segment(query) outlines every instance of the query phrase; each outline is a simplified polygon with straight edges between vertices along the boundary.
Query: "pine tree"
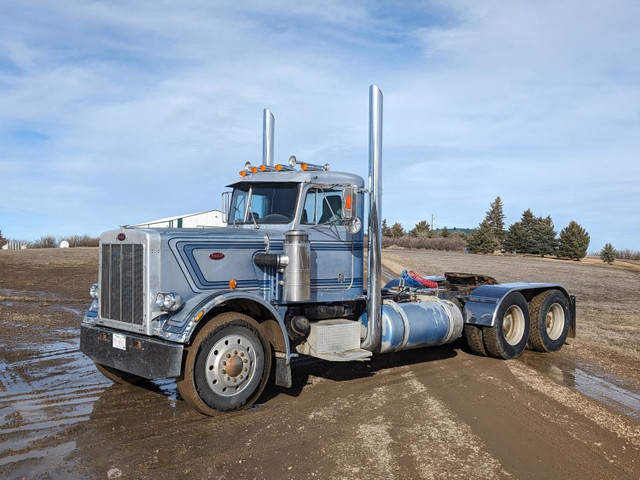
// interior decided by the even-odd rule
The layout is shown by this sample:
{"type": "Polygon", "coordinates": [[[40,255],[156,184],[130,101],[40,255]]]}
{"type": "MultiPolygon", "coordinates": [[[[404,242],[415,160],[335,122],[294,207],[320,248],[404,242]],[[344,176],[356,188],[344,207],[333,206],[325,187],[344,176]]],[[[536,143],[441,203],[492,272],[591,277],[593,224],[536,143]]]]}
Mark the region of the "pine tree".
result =
{"type": "Polygon", "coordinates": [[[518,254],[527,253],[527,248],[529,244],[528,232],[521,222],[516,222],[510,226],[505,236],[503,247],[506,252],[518,254]]]}
{"type": "Polygon", "coordinates": [[[448,238],[451,235],[449,230],[445,225],[441,230],[440,232],[440,236],[444,238],[448,238]]]}
{"type": "Polygon", "coordinates": [[[505,216],[503,212],[503,204],[501,199],[498,195],[494,201],[490,203],[490,209],[486,212],[486,216],[485,218],[488,222],[498,243],[498,247],[501,248],[506,234],[504,227],[504,220],[505,216]]]}
{"type": "Polygon", "coordinates": [[[552,220],[550,216],[544,218],[535,216],[530,208],[523,212],[520,222],[513,224],[507,234],[505,250],[520,253],[539,255],[543,256],[555,253],[558,247],[558,242],[552,220]]]}
{"type": "Polygon", "coordinates": [[[616,258],[617,252],[611,243],[607,243],[603,248],[600,253],[600,257],[604,263],[605,262],[609,264],[613,264],[616,258]]]}
{"type": "Polygon", "coordinates": [[[493,228],[486,218],[473,233],[468,237],[468,247],[470,253],[486,253],[484,254],[493,253],[498,247],[498,242],[493,228]]]}
{"type": "Polygon", "coordinates": [[[404,229],[399,222],[395,222],[390,229],[390,235],[388,236],[395,237],[401,237],[405,235],[406,233],[404,229]]]}
{"type": "Polygon", "coordinates": [[[424,236],[428,236],[430,231],[430,227],[428,222],[426,220],[422,220],[416,224],[415,225],[413,229],[409,231],[409,236],[416,237],[424,236]]]}
{"type": "Polygon", "coordinates": [[[566,227],[561,231],[559,241],[559,248],[557,254],[558,257],[563,257],[578,260],[585,258],[590,241],[590,237],[586,230],[576,222],[572,220],[567,227],[566,227]]]}
{"type": "Polygon", "coordinates": [[[0,248],[5,245],[8,241],[3,237],[1,230],[0,231],[0,248]]]}
{"type": "Polygon", "coordinates": [[[387,221],[386,219],[383,219],[382,224],[382,236],[387,236],[387,237],[391,236],[391,230],[388,226],[387,221]]]}
{"type": "Polygon", "coordinates": [[[556,232],[551,217],[547,216],[547,218],[537,217],[531,231],[530,244],[530,253],[543,256],[555,253],[558,247],[558,241],[556,238],[557,233],[556,232]]]}
{"type": "Polygon", "coordinates": [[[527,210],[523,212],[521,219],[521,223],[526,230],[530,230],[532,229],[536,222],[536,218],[531,209],[527,209],[527,210]]]}

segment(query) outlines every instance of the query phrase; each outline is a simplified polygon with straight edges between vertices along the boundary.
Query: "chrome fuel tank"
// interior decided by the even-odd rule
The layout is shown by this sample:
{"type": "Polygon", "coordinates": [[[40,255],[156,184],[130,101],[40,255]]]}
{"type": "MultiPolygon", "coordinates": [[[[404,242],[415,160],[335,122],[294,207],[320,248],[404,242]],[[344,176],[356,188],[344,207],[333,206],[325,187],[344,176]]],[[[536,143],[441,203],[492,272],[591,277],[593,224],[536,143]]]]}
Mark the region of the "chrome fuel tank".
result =
{"type": "MultiPolygon", "coordinates": [[[[463,316],[459,308],[451,302],[434,297],[427,297],[426,301],[417,302],[397,303],[386,299],[382,307],[382,323],[380,344],[375,353],[385,353],[417,348],[446,344],[456,340],[461,335],[463,328],[463,316]]],[[[365,327],[367,324],[367,312],[360,317],[360,321],[365,327]]]]}

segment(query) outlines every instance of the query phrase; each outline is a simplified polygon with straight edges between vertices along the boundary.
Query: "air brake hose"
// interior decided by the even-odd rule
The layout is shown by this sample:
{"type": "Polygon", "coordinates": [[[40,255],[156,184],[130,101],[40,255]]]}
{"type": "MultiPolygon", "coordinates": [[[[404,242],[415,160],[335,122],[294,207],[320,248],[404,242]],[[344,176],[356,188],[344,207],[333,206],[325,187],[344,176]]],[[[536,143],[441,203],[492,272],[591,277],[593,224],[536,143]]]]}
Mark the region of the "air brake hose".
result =
{"type": "Polygon", "coordinates": [[[414,287],[438,288],[438,283],[425,278],[419,275],[415,272],[411,270],[403,270],[401,274],[402,279],[404,280],[406,285],[414,287]]]}

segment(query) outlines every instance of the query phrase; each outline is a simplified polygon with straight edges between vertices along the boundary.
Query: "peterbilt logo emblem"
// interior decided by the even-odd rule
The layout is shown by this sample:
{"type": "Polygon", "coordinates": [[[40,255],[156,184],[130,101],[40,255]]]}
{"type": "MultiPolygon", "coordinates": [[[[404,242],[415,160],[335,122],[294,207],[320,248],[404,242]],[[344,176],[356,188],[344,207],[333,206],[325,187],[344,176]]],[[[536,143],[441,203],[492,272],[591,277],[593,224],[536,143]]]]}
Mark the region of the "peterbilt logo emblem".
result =
{"type": "Polygon", "coordinates": [[[219,252],[211,253],[209,257],[213,260],[220,260],[224,258],[225,256],[224,254],[219,252]]]}

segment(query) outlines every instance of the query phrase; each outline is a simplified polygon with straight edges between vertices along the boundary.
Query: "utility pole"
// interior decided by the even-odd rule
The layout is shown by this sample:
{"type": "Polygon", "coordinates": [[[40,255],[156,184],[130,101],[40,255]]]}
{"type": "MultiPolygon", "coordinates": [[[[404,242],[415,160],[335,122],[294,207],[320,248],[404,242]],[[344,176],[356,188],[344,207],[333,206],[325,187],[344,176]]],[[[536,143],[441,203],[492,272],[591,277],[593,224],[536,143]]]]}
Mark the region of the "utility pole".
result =
{"type": "Polygon", "coordinates": [[[434,215],[432,212],[431,217],[431,231],[434,231],[434,215]]]}

